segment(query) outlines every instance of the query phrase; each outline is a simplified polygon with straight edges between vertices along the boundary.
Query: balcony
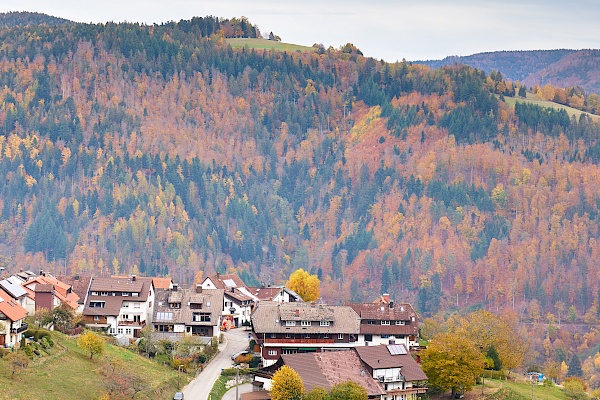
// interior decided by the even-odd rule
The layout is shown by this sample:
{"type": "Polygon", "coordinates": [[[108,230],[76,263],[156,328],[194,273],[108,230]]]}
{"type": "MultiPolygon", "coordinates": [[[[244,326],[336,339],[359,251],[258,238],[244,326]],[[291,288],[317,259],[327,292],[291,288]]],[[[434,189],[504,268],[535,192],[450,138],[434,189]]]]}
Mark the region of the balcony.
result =
{"type": "Polygon", "coordinates": [[[334,338],[324,339],[301,339],[271,338],[265,339],[265,343],[289,344],[334,344],[334,338]]]}
{"type": "Polygon", "coordinates": [[[142,321],[124,320],[119,320],[118,322],[118,326],[131,326],[144,327],[146,324],[146,320],[142,321]]]}
{"type": "Polygon", "coordinates": [[[16,328],[12,328],[10,331],[10,333],[14,334],[18,334],[23,332],[27,330],[28,328],[28,324],[25,322],[23,322],[20,327],[16,328]]]}

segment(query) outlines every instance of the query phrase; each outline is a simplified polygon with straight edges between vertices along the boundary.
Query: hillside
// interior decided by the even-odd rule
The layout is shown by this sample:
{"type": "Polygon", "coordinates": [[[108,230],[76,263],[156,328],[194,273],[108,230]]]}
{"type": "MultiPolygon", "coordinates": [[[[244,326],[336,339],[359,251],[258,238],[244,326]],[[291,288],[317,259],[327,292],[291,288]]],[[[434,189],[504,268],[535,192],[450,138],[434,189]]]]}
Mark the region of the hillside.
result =
{"type": "Polygon", "coordinates": [[[0,13],[0,26],[8,27],[42,25],[50,26],[57,25],[71,25],[75,23],[66,19],[50,16],[46,14],[31,12],[9,12],[7,13],[0,13]]]}
{"type": "Polygon", "coordinates": [[[453,56],[440,60],[415,61],[417,63],[427,65],[433,68],[437,68],[448,65],[465,64],[482,70],[489,74],[492,71],[499,71],[506,79],[522,82],[529,87],[548,84],[558,87],[569,87],[578,86],[584,89],[586,93],[600,94],[600,50],[562,50],[514,51],[505,51],[482,53],[466,56],[453,56]]]}
{"type": "Polygon", "coordinates": [[[210,273],[236,270],[247,284],[282,284],[294,269],[303,268],[320,275],[323,300],[333,302],[368,300],[382,292],[389,292],[399,301],[411,301],[425,316],[444,309],[478,306],[524,310],[532,303],[550,312],[558,301],[574,305],[580,316],[591,310],[600,292],[597,276],[600,210],[600,127],[588,118],[574,119],[565,112],[526,104],[513,107],[497,100],[486,85],[505,88],[510,84],[463,65],[438,69],[404,63],[389,64],[362,57],[351,45],[315,52],[234,49],[221,39],[225,31],[252,35],[255,27],[244,19],[223,20],[209,17],[158,25],[118,24],[0,28],[0,177],[0,253],[8,272],[34,268],[62,274],[124,274],[168,275],[184,286],[210,273]]]}
{"type": "Polygon", "coordinates": [[[90,360],[89,356],[76,346],[76,339],[54,332],[52,336],[55,346],[42,357],[36,356],[25,370],[18,370],[12,379],[11,374],[12,369],[4,359],[0,357],[0,400],[22,400],[63,399],[67,400],[98,399],[110,389],[117,391],[119,383],[114,381],[107,381],[102,371],[110,361],[113,367],[126,366],[126,371],[120,374],[124,382],[131,376],[137,376],[141,381],[136,381],[137,399],[172,399],[172,395],[177,389],[177,373],[172,368],[161,365],[127,350],[106,344],[104,356],[90,360]]]}

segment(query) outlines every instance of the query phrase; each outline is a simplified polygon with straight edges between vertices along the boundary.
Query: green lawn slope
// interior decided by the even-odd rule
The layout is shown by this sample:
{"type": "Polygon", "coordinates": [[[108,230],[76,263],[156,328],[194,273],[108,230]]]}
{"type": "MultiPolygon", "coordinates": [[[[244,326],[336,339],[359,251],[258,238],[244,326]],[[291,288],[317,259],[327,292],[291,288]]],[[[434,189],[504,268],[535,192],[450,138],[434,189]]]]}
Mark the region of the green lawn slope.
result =
{"type": "Polygon", "coordinates": [[[107,344],[103,356],[90,359],[76,344],[76,339],[68,337],[54,331],[51,336],[56,345],[44,357],[36,357],[25,370],[18,370],[11,379],[11,368],[4,359],[0,359],[0,400],[53,400],[57,399],[70,400],[100,399],[105,392],[103,385],[103,375],[99,372],[101,368],[109,358],[117,359],[127,364],[128,368],[140,375],[145,382],[146,389],[134,398],[139,399],[172,399],[173,394],[177,391],[177,373],[172,369],[140,356],[128,350],[107,344]]]}
{"type": "Polygon", "coordinates": [[[246,47],[256,49],[264,49],[280,51],[294,52],[298,51],[305,52],[310,52],[316,50],[312,47],[293,44],[263,39],[245,38],[231,38],[226,40],[226,42],[229,43],[232,48],[241,48],[246,47]]]}
{"type": "Polygon", "coordinates": [[[600,116],[595,115],[567,106],[554,102],[541,100],[536,98],[528,92],[526,99],[514,97],[505,97],[505,102],[510,106],[514,107],[517,102],[529,103],[543,107],[549,107],[553,108],[557,110],[564,109],[570,117],[574,115],[578,118],[583,114],[585,114],[591,117],[597,122],[600,122],[600,116]]]}

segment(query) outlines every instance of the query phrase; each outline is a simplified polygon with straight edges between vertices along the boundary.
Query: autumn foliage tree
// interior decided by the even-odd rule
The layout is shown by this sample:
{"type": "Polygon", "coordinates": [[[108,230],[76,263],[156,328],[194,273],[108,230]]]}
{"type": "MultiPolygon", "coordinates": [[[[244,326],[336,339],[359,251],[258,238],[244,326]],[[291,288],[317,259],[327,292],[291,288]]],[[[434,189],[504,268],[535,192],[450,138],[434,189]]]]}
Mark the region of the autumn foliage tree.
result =
{"type": "Polygon", "coordinates": [[[289,279],[286,283],[286,287],[294,291],[306,302],[311,302],[317,300],[319,297],[319,287],[320,281],[316,275],[312,275],[302,269],[298,269],[290,275],[289,279]]]}
{"type": "Polygon", "coordinates": [[[291,368],[284,365],[274,373],[272,380],[272,384],[270,393],[273,400],[300,400],[305,392],[302,380],[298,374],[291,368]]]}
{"type": "Polygon", "coordinates": [[[77,345],[87,353],[90,355],[90,359],[92,359],[94,355],[99,355],[103,354],[104,350],[104,341],[101,336],[94,332],[88,330],[80,335],[77,341],[77,345]]]}
{"type": "Polygon", "coordinates": [[[485,358],[481,352],[472,341],[465,337],[456,333],[439,333],[432,340],[429,346],[422,354],[422,368],[429,380],[430,386],[438,388],[444,391],[451,390],[453,395],[456,391],[469,391],[475,383],[478,376],[482,373],[485,362],[485,358]]]}

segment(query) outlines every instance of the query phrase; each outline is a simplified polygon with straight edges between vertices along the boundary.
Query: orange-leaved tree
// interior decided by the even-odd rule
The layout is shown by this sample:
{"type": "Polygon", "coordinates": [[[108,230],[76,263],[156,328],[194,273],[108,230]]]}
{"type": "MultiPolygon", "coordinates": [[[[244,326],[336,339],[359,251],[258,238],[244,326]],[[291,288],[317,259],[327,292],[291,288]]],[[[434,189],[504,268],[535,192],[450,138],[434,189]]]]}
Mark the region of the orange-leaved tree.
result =
{"type": "Polygon", "coordinates": [[[290,277],[285,286],[296,292],[305,302],[309,302],[317,300],[319,297],[319,287],[320,281],[316,275],[312,275],[302,269],[299,269],[290,275],[290,277]]]}

